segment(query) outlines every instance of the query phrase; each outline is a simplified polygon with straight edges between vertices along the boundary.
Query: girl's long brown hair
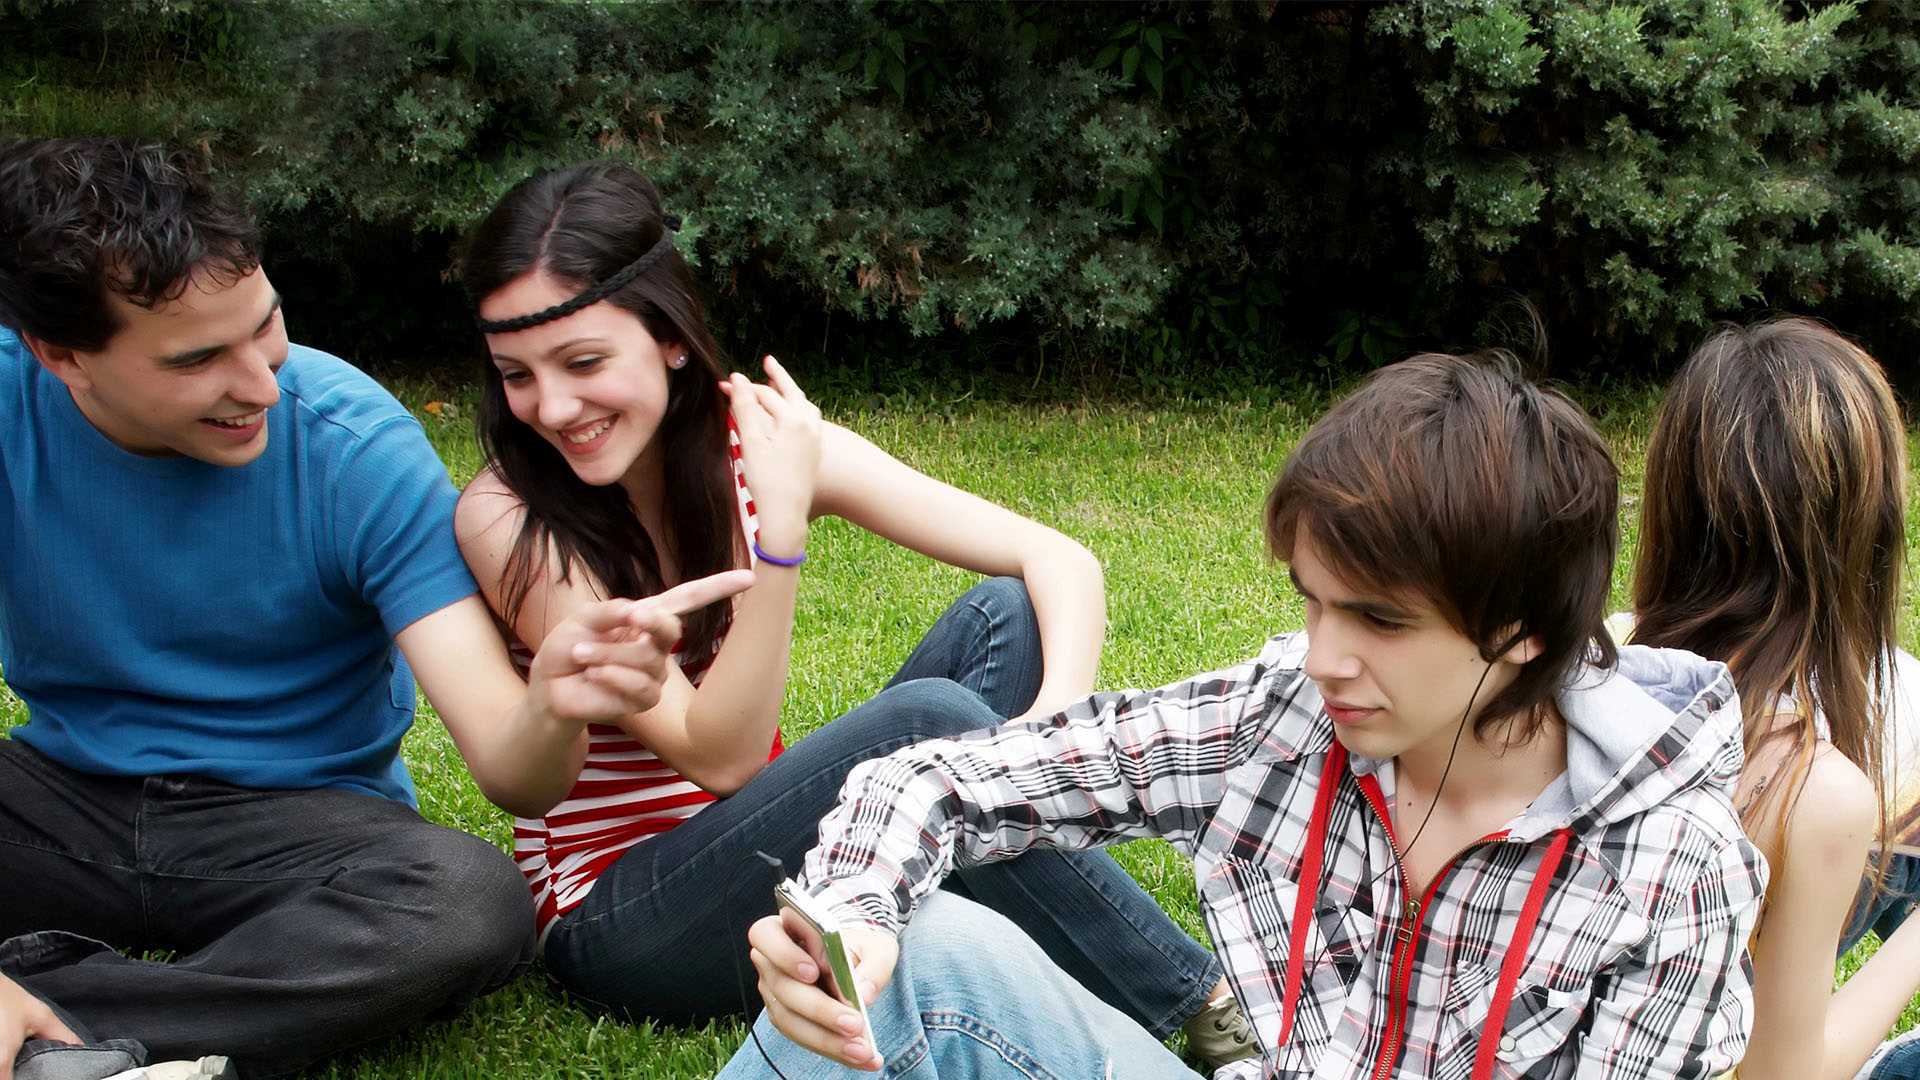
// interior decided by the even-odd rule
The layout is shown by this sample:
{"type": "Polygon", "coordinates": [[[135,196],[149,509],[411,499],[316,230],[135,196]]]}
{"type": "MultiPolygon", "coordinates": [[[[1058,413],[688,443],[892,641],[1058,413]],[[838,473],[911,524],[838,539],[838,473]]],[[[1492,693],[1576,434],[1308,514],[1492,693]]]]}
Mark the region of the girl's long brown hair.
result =
{"type": "Polygon", "coordinates": [[[1784,855],[1784,822],[1814,757],[1816,712],[1829,724],[1831,742],[1875,785],[1879,837],[1887,836],[1886,713],[1904,544],[1905,436],[1899,406],[1877,362],[1858,346],[1815,320],[1785,318],[1718,330],[1694,352],[1669,389],[1649,443],[1634,590],[1635,642],[1686,649],[1728,663],[1742,701],[1745,749],[1750,763],[1787,714],[1796,715],[1785,782],[1741,809],[1742,823],[1754,834],[1769,806],[1776,806],[1779,842],[1768,857],[1784,855]]]}

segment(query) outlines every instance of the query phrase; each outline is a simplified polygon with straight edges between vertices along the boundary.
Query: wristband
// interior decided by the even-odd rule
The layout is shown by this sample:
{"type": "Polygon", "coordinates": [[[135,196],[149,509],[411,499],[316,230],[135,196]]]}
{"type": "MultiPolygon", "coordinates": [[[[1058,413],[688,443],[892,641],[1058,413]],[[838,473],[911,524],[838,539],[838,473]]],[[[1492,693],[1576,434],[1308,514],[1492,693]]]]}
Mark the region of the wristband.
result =
{"type": "Polygon", "coordinates": [[[774,556],[763,550],[756,539],[751,543],[752,551],[759,560],[770,565],[786,568],[793,568],[799,566],[807,560],[804,550],[794,557],[784,558],[774,556]]]}

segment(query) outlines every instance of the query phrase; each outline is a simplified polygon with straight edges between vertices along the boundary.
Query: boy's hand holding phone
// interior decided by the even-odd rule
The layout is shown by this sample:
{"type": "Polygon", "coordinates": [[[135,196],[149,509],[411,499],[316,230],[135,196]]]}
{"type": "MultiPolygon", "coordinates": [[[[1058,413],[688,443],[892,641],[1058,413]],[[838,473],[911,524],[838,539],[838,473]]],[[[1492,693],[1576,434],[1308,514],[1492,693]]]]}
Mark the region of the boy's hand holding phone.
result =
{"type": "Polygon", "coordinates": [[[841,945],[855,985],[845,999],[837,995],[832,963],[816,921],[784,902],[780,914],[757,920],[748,933],[752,961],[759,976],[758,987],[772,1024],[797,1044],[813,1052],[858,1069],[877,1071],[882,1065],[862,1008],[847,1001],[872,1001],[889,983],[898,959],[898,943],[894,934],[864,925],[839,930],[841,945]]]}

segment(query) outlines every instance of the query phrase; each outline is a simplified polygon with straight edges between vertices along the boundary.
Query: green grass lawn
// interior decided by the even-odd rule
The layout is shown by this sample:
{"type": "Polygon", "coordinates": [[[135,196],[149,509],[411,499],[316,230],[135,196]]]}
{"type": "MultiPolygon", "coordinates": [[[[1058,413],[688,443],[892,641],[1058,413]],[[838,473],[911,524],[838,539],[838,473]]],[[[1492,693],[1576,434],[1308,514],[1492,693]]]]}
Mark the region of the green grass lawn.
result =
{"type": "MultiPolygon", "coordinates": [[[[1262,548],[1258,515],[1267,485],[1317,407],[1229,401],[1174,407],[1103,404],[1078,407],[874,398],[847,393],[822,401],[827,416],[866,435],[913,466],[1049,523],[1082,540],[1105,562],[1110,623],[1099,683],[1103,687],[1156,685],[1252,656],[1270,634],[1301,626],[1302,607],[1262,548]]],[[[632,1026],[593,1019],[552,995],[537,972],[446,1022],[311,1071],[312,1077],[707,1077],[717,1070],[745,1035],[737,1021],[695,1029],[632,1026]]],[[[971,578],[828,519],[814,526],[799,602],[793,664],[782,720],[789,739],[802,736],[877,692],[926,628],[971,578]]],[[[424,705],[404,748],[428,818],[508,844],[509,819],[482,800],[438,719],[424,705]]],[[[1623,608],[1635,527],[1642,453],[1655,401],[1648,393],[1618,393],[1590,401],[1625,473],[1622,556],[1615,569],[1614,607],[1623,608]]],[[[1190,868],[1161,842],[1138,842],[1119,849],[1116,856],[1189,931],[1204,941],[1190,868]]],[[[465,482],[477,466],[466,395],[436,417],[423,411],[433,389],[407,384],[397,390],[420,415],[456,482],[465,482]]],[[[1910,649],[1920,642],[1920,612],[1910,585],[1902,609],[1901,638],[1910,649]]],[[[0,686],[0,729],[19,722],[25,709],[0,686]]],[[[1920,554],[1920,514],[1909,524],[1909,559],[1920,554]]],[[[1871,941],[1842,964],[1857,964],[1871,941]]]]}

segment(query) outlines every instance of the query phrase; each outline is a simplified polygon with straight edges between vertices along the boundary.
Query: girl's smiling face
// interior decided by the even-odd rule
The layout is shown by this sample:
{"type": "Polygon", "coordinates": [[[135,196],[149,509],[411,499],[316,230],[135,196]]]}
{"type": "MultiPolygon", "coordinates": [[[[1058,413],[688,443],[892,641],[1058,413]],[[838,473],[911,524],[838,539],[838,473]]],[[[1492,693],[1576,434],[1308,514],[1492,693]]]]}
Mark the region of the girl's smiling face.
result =
{"type": "MultiPolygon", "coordinates": [[[[603,300],[566,316],[522,330],[485,335],[511,413],[559,450],[579,478],[593,485],[616,484],[656,448],[652,445],[667,404],[669,359],[681,354],[679,344],[658,342],[634,313],[603,300]]],[[[536,268],[491,293],[478,306],[482,320],[504,319],[552,307],[575,296],[581,288],[536,268]]]]}

